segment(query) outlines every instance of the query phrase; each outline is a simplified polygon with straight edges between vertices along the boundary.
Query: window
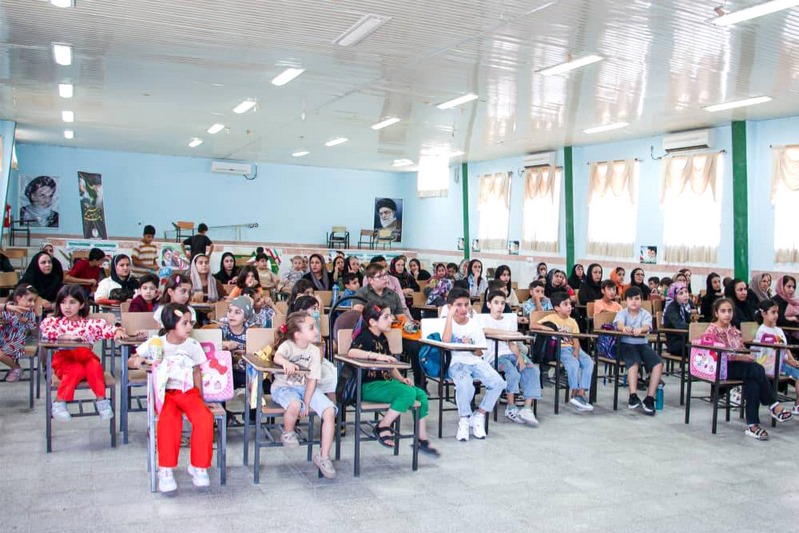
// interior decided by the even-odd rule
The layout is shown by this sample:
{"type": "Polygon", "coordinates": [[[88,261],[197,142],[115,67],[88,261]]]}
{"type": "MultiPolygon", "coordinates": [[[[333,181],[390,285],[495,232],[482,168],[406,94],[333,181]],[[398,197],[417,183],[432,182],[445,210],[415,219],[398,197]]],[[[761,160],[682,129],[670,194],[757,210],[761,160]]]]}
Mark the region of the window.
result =
{"type": "Polygon", "coordinates": [[[589,255],[629,258],[634,255],[634,243],[636,238],[638,165],[635,160],[592,163],[590,168],[588,204],[589,208],[588,225],[588,235],[586,251],[589,255]]]}
{"type": "Polygon", "coordinates": [[[522,245],[524,249],[533,251],[558,253],[559,249],[558,245],[559,237],[559,221],[561,170],[553,166],[539,166],[526,169],[525,175],[525,197],[523,207],[523,220],[522,245]]]}
{"type": "Polygon", "coordinates": [[[780,146],[772,149],[772,176],[771,201],[774,207],[774,260],[778,263],[799,263],[799,234],[796,230],[796,210],[799,203],[799,145],[792,146],[780,146]]]}
{"type": "Polygon", "coordinates": [[[417,174],[417,196],[422,198],[427,197],[445,197],[448,195],[449,181],[449,157],[445,155],[443,156],[421,156],[419,160],[419,168],[417,174]]]}
{"type": "Polygon", "coordinates": [[[689,262],[697,263],[713,263],[717,261],[717,252],[720,241],[721,221],[721,154],[703,154],[665,158],[661,188],[661,203],[664,213],[664,261],[682,264],[689,262]]]}
{"type": "Polygon", "coordinates": [[[502,172],[481,176],[478,199],[479,225],[478,235],[482,251],[491,250],[507,250],[509,210],[510,172],[502,172]]]}

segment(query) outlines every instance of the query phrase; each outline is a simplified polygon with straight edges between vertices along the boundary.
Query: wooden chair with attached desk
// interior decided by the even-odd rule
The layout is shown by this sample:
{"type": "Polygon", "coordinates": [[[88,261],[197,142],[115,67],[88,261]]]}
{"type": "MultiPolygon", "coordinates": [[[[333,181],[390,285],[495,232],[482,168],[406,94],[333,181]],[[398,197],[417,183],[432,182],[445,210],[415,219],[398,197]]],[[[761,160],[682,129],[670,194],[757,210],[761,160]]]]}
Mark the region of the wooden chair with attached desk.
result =
{"type": "Polygon", "coordinates": [[[689,337],[689,330],[669,328],[663,326],[663,317],[662,312],[657,312],[655,316],[658,325],[657,332],[657,351],[664,360],[672,365],[670,370],[664,369],[663,375],[674,375],[673,364],[677,364],[679,368],[678,372],[680,377],[680,406],[684,405],[685,401],[685,388],[687,379],[691,379],[688,371],[689,337]],[[668,349],[668,343],[664,340],[668,335],[681,337],[681,348],[680,353],[673,353],[674,351],[668,349]],[[665,344],[667,348],[664,352],[662,348],[665,344]]]}
{"type": "MultiPolygon", "coordinates": [[[[562,365],[557,354],[555,360],[549,361],[543,361],[540,365],[542,386],[545,381],[553,383],[555,391],[554,404],[554,413],[559,415],[560,401],[560,388],[564,387],[564,402],[569,402],[569,389],[565,374],[562,365]],[[552,381],[548,376],[548,368],[555,368],[555,377],[552,381]]],[[[542,319],[555,313],[555,311],[548,310],[546,311],[534,311],[530,313],[529,324],[536,324],[542,319]]],[[[530,328],[528,333],[533,339],[537,338],[536,334],[542,331],[530,328]]],[[[533,351],[534,342],[531,342],[531,351],[533,351]]],[[[547,332],[543,332],[543,336],[548,336],[547,332]]]]}
{"type": "MultiPolygon", "coordinates": [[[[133,395],[133,388],[139,389],[147,386],[147,374],[144,369],[128,369],[128,360],[131,356],[131,349],[136,347],[143,343],[145,339],[128,339],[116,343],[120,348],[121,355],[120,368],[120,391],[119,430],[122,436],[122,444],[128,444],[128,421],[130,412],[147,412],[147,402],[146,388],[144,395],[133,395]]],[[[127,334],[132,336],[141,331],[148,330],[155,334],[160,327],[153,317],[152,313],[146,312],[130,313],[125,311],[122,315],[121,323],[127,334]]]]}
{"type": "MultiPolygon", "coordinates": [[[[406,363],[388,363],[347,357],[352,341],[352,329],[339,329],[337,337],[337,352],[335,359],[340,369],[339,375],[342,380],[342,374],[348,374],[342,370],[345,366],[352,370],[355,383],[355,401],[353,406],[354,418],[353,422],[345,422],[344,412],[348,405],[338,405],[337,425],[340,429],[345,425],[352,425],[354,434],[354,477],[360,477],[360,447],[362,442],[375,441],[374,428],[379,422],[379,415],[389,410],[392,404],[368,402],[362,399],[363,371],[390,371],[394,369],[409,369],[410,365],[406,363]],[[375,414],[372,421],[362,419],[362,414],[375,414]]],[[[412,405],[413,434],[402,434],[400,430],[401,416],[397,418],[393,425],[394,456],[399,455],[400,440],[412,439],[412,471],[418,470],[419,412],[420,405],[418,401],[412,405]]],[[[386,334],[391,353],[397,358],[402,354],[402,339],[400,330],[394,328],[386,334]]],[[[341,430],[336,434],[336,459],[340,460],[340,448],[341,430]]]]}

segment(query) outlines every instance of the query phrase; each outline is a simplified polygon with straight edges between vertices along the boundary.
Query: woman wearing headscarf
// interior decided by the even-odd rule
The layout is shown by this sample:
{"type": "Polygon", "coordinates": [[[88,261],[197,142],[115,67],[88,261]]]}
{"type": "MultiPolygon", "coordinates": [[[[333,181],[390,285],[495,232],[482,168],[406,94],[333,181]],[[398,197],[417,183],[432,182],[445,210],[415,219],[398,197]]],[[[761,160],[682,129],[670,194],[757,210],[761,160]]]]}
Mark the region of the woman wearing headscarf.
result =
{"type": "Polygon", "coordinates": [[[45,252],[38,252],[31,260],[27,268],[25,273],[20,280],[20,284],[28,284],[33,286],[36,290],[44,308],[48,310],[52,309],[58,292],[63,285],[64,274],[59,262],[55,262],[49,254],[45,252]]]}
{"type": "Polygon", "coordinates": [[[545,296],[551,298],[554,293],[561,292],[566,292],[570,297],[570,298],[574,296],[574,290],[568,285],[565,273],[558,269],[554,268],[549,270],[546,276],[545,283],[545,296]]]}
{"type": "MultiPolygon", "coordinates": [[[[631,273],[631,279],[629,287],[638,287],[642,292],[642,300],[649,300],[651,291],[645,279],[645,274],[642,268],[635,268],[631,273]]],[[[623,297],[623,293],[621,296],[623,297]]]]}
{"type": "MultiPolygon", "coordinates": [[[[778,279],[776,287],[776,295],[773,299],[777,303],[779,310],[779,315],[777,325],[779,328],[785,327],[794,328],[799,327],[799,299],[796,295],[796,278],[789,275],[784,275],[778,279]]],[[[793,336],[798,337],[794,332],[793,336]]]]}
{"type": "MultiPolygon", "coordinates": [[[[670,285],[668,290],[667,297],[669,303],[665,308],[663,319],[663,327],[670,329],[683,330],[688,331],[691,320],[691,314],[687,304],[690,295],[685,284],[681,282],[675,282],[670,285]]],[[[683,346],[687,340],[687,336],[674,333],[666,333],[666,339],[667,349],[670,354],[681,355],[683,352],[683,346]]]]}
{"type": "Polygon", "coordinates": [[[321,254],[312,254],[309,259],[309,271],[303,277],[311,282],[315,290],[320,291],[329,291],[332,287],[332,275],[326,268],[325,260],[321,254]]]}
{"type": "Polygon", "coordinates": [[[580,286],[585,279],[586,278],[584,268],[582,264],[577,264],[573,266],[571,274],[568,279],[568,283],[571,288],[575,290],[579,290],[580,286]]]}
{"type": "Polygon", "coordinates": [[[393,258],[390,264],[390,274],[397,278],[403,291],[403,296],[406,302],[407,307],[411,308],[413,304],[413,292],[419,291],[419,286],[417,282],[406,268],[406,257],[401,255],[393,258]]]}
{"type": "Polygon", "coordinates": [[[701,322],[712,322],[714,318],[713,307],[714,302],[719,298],[723,297],[724,293],[722,287],[720,275],[712,271],[706,278],[706,291],[704,296],[702,297],[700,306],[701,322]]]}
{"type": "Polygon", "coordinates": [[[119,254],[113,257],[110,269],[110,276],[101,280],[95,292],[95,301],[106,299],[112,299],[123,301],[133,298],[139,286],[137,279],[131,274],[131,260],[126,254],[119,254]],[[111,293],[119,288],[119,290],[113,294],[111,293]]]}
{"type": "Polygon", "coordinates": [[[594,263],[589,265],[585,280],[581,283],[578,295],[580,305],[585,306],[589,303],[602,298],[601,286],[603,274],[603,270],[600,264],[594,263]]]}
{"type": "Polygon", "coordinates": [[[752,276],[748,292],[748,299],[752,307],[756,308],[759,303],[765,300],[772,299],[771,288],[772,279],[770,273],[760,273],[752,276]]]}
{"type": "Polygon", "coordinates": [[[230,252],[224,252],[220,261],[220,270],[213,275],[223,285],[236,283],[240,269],[236,264],[235,256],[230,252]]]}
{"type": "Polygon", "coordinates": [[[755,322],[755,308],[750,305],[748,299],[748,289],[745,281],[738,279],[733,279],[725,288],[724,295],[733,302],[733,312],[732,325],[736,328],[740,330],[742,322],[755,322]]]}
{"type": "Polygon", "coordinates": [[[192,255],[190,270],[190,277],[192,284],[193,294],[191,298],[191,302],[207,302],[214,303],[220,300],[220,294],[224,294],[224,289],[219,282],[211,273],[208,255],[203,254],[192,255]]]}

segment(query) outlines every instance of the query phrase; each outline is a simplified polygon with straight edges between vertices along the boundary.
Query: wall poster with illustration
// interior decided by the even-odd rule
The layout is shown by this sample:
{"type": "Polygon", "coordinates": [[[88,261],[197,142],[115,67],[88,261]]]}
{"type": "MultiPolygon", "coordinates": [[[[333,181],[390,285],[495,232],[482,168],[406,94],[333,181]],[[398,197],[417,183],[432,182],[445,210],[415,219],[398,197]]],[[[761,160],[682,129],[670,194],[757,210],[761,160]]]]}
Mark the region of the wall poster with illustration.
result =
{"type": "Polygon", "coordinates": [[[105,220],[102,183],[102,175],[100,174],[79,171],[78,174],[81,210],[82,217],[84,238],[91,239],[107,239],[106,218],[105,220]]]}

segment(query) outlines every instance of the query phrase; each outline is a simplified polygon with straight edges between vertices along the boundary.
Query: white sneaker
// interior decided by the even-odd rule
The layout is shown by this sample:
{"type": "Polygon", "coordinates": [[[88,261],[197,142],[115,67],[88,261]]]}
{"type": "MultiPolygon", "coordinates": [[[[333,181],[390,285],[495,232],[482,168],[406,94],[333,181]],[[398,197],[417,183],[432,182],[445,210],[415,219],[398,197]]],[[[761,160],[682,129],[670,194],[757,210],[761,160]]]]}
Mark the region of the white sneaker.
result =
{"type": "Polygon", "coordinates": [[[478,412],[474,412],[470,418],[470,423],[472,430],[473,436],[478,439],[485,439],[487,435],[484,428],[485,420],[485,415],[478,412]]]}
{"type": "Polygon", "coordinates": [[[533,427],[538,427],[539,423],[534,414],[532,409],[528,407],[524,407],[519,411],[518,415],[522,422],[533,427]]]}
{"type": "Polygon", "coordinates": [[[103,420],[109,420],[113,418],[114,414],[111,405],[110,400],[105,399],[95,401],[96,408],[100,419],[103,420]]]}
{"type": "Polygon", "coordinates": [[[520,412],[518,408],[513,407],[511,408],[506,408],[504,413],[505,417],[514,422],[519,424],[523,424],[526,422],[520,417],[520,412]]]}
{"type": "Polygon", "coordinates": [[[197,487],[206,487],[210,485],[210,480],[207,471],[207,469],[194,467],[191,463],[188,467],[188,472],[192,477],[193,484],[197,487]]]}
{"type": "Polygon", "coordinates": [[[456,437],[457,441],[467,442],[469,439],[470,425],[469,421],[469,417],[460,417],[456,437]]]}
{"type": "Polygon", "coordinates": [[[799,404],[795,404],[790,412],[795,416],[799,415],[799,404]]]}
{"type": "Polygon", "coordinates": [[[175,480],[173,476],[173,470],[170,468],[166,468],[160,467],[158,470],[158,488],[159,492],[166,493],[175,491],[177,489],[177,485],[175,480]]]}
{"type": "Polygon", "coordinates": [[[64,421],[68,421],[72,419],[71,415],[67,409],[66,402],[62,402],[54,401],[52,405],[52,417],[57,420],[64,421]]]}

